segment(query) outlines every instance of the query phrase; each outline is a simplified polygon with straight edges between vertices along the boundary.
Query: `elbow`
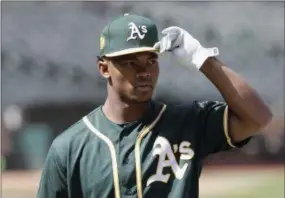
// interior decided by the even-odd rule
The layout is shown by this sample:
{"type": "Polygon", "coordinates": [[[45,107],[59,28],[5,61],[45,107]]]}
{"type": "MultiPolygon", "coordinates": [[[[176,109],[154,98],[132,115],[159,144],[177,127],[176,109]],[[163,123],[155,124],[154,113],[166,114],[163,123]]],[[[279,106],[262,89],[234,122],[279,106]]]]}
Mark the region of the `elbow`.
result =
{"type": "Polygon", "coordinates": [[[267,124],[265,125],[268,125],[273,119],[273,113],[268,107],[268,113],[267,118],[266,122],[267,120],[267,124]]]}
{"type": "Polygon", "coordinates": [[[273,114],[271,110],[269,110],[271,109],[267,107],[261,112],[260,113],[259,119],[256,120],[255,123],[257,130],[259,131],[263,129],[271,122],[273,118],[273,114]]]}
{"type": "Polygon", "coordinates": [[[273,114],[269,107],[266,106],[265,111],[264,109],[264,114],[263,118],[264,117],[262,121],[261,127],[263,128],[267,126],[272,120],[273,118],[273,114]]]}
{"type": "Polygon", "coordinates": [[[272,121],[273,117],[272,111],[268,108],[266,108],[261,111],[259,111],[258,115],[255,116],[254,119],[245,119],[247,120],[243,122],[247,124],[245,124],[252,133],[258,133],[260,132],[272,121]]]}

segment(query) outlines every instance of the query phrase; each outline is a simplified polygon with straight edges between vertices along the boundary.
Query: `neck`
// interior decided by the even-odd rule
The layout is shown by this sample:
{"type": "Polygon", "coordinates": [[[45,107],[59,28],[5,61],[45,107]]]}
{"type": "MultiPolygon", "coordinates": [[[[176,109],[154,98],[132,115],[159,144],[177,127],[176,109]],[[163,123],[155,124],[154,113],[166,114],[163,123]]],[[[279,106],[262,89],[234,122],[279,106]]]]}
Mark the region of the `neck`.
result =
{"type": "Polygon", "coordinates": [[[107,97],[102,109],[106,117],[111,121],[118,124],[122,124],[128,122],[132,122],[136,120],[137,120],[143,116],[148,107],[148,102],[136,103],[127,103],[120,100],[116,100],[116,99],[109,97],[107,97]]]}

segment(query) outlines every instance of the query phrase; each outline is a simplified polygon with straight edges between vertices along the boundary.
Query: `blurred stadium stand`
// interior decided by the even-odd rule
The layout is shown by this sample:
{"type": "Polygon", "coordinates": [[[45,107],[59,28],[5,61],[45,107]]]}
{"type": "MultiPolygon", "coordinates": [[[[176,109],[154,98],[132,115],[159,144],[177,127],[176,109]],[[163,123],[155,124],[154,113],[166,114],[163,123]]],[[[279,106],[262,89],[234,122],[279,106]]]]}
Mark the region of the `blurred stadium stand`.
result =
{"type": "MultiPolygon", "coordinates": [[[[1,142],[2,154],[6,159],[6,169],[32,169],[41,167],[48,148],[53,138],[74,122],[103,102],[106,94],[104,81],[97,72],[96,63],[96,56],[98,52],[100,31],[107,22],[118,15],[127,12],[142,14],[151,18],[158,23],[160,29],[172,25],[182,26],[188,30],[206,46],[219,46],[221,53],[221,59],[230,67],[242,74],[247,81],[260,92],[262,97],[268,102],[274,111],[275,117],[271,125],[257,138],[241,150],[218,154],[210,157],[205,162],[209,164],[264,163],[284,163],[284,89],[283,85],[284,53],[284,12],[279,4],[268,4],[264,2],[227,3],[195,2],[188,3],[184,2],[150,2],[146,3],[140,2],[52,2],[44,1],[42,2],[2,2],[2,50],[1,54],[2,108],[2,137],[1,142]],[[208,9],[206,13],[202,15],[204,9],[208,9]]],[[[176,62],[168,55],[161,57],[161,73],[155,98],[170,103],[189,103],[194,100],[206,99],[217,100],[222,100],[221,96],[209,81],[196,71],[188,71],[182,67],[175,67],[176,62]]]]}

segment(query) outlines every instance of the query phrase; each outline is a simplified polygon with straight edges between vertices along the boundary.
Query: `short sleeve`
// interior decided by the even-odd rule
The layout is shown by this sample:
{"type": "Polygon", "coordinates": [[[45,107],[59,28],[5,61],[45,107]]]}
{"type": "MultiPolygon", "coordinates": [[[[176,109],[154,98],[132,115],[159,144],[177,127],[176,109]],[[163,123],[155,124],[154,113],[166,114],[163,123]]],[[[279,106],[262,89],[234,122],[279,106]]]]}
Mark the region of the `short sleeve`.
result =
{"type": "Polygon", "coordinates": [[[37,194],[37,198],[68,198],[67,191],[66,173],[66,169],[60,156],[57,151],[56,146],[52,145],[49,151],[43,168],[39,186],[37,194]]]}
{"type": "Polygon", "coordinates": [[[202,156],[205,157],[212,153],[216,153],[222,151],[226,151],[237,147],[241,147],[248,143],[248,141],[251,139],[249,138],[239,142],[233,142],[233,141],[230,135],[229,118],[231,113],[226,103],[222,102],[214,101],[207,101],[203,102],[196,102],[196,106],[198,114],[198,124],[199,134],[198,136],[200,141],[201,149],[202,156]]]}

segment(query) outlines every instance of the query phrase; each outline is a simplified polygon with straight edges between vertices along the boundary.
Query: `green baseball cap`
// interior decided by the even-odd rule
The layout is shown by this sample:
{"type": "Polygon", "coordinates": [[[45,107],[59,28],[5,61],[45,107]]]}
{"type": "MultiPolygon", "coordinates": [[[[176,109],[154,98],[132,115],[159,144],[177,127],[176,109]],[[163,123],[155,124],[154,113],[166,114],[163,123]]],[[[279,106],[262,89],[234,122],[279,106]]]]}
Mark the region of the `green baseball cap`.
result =
{"type": "Polygon", "coordinates": [[[156,25],[149,19],[142,16],[135,15],[129,14],[125,14],[121,16],[110,22],[105,26],[101,34],[100,41],[100,57],[114,57],[129,54],[148,51],[155,52],[159,51],[153,47],[156,42],[158,42],[158,31],[156,25]]]}

